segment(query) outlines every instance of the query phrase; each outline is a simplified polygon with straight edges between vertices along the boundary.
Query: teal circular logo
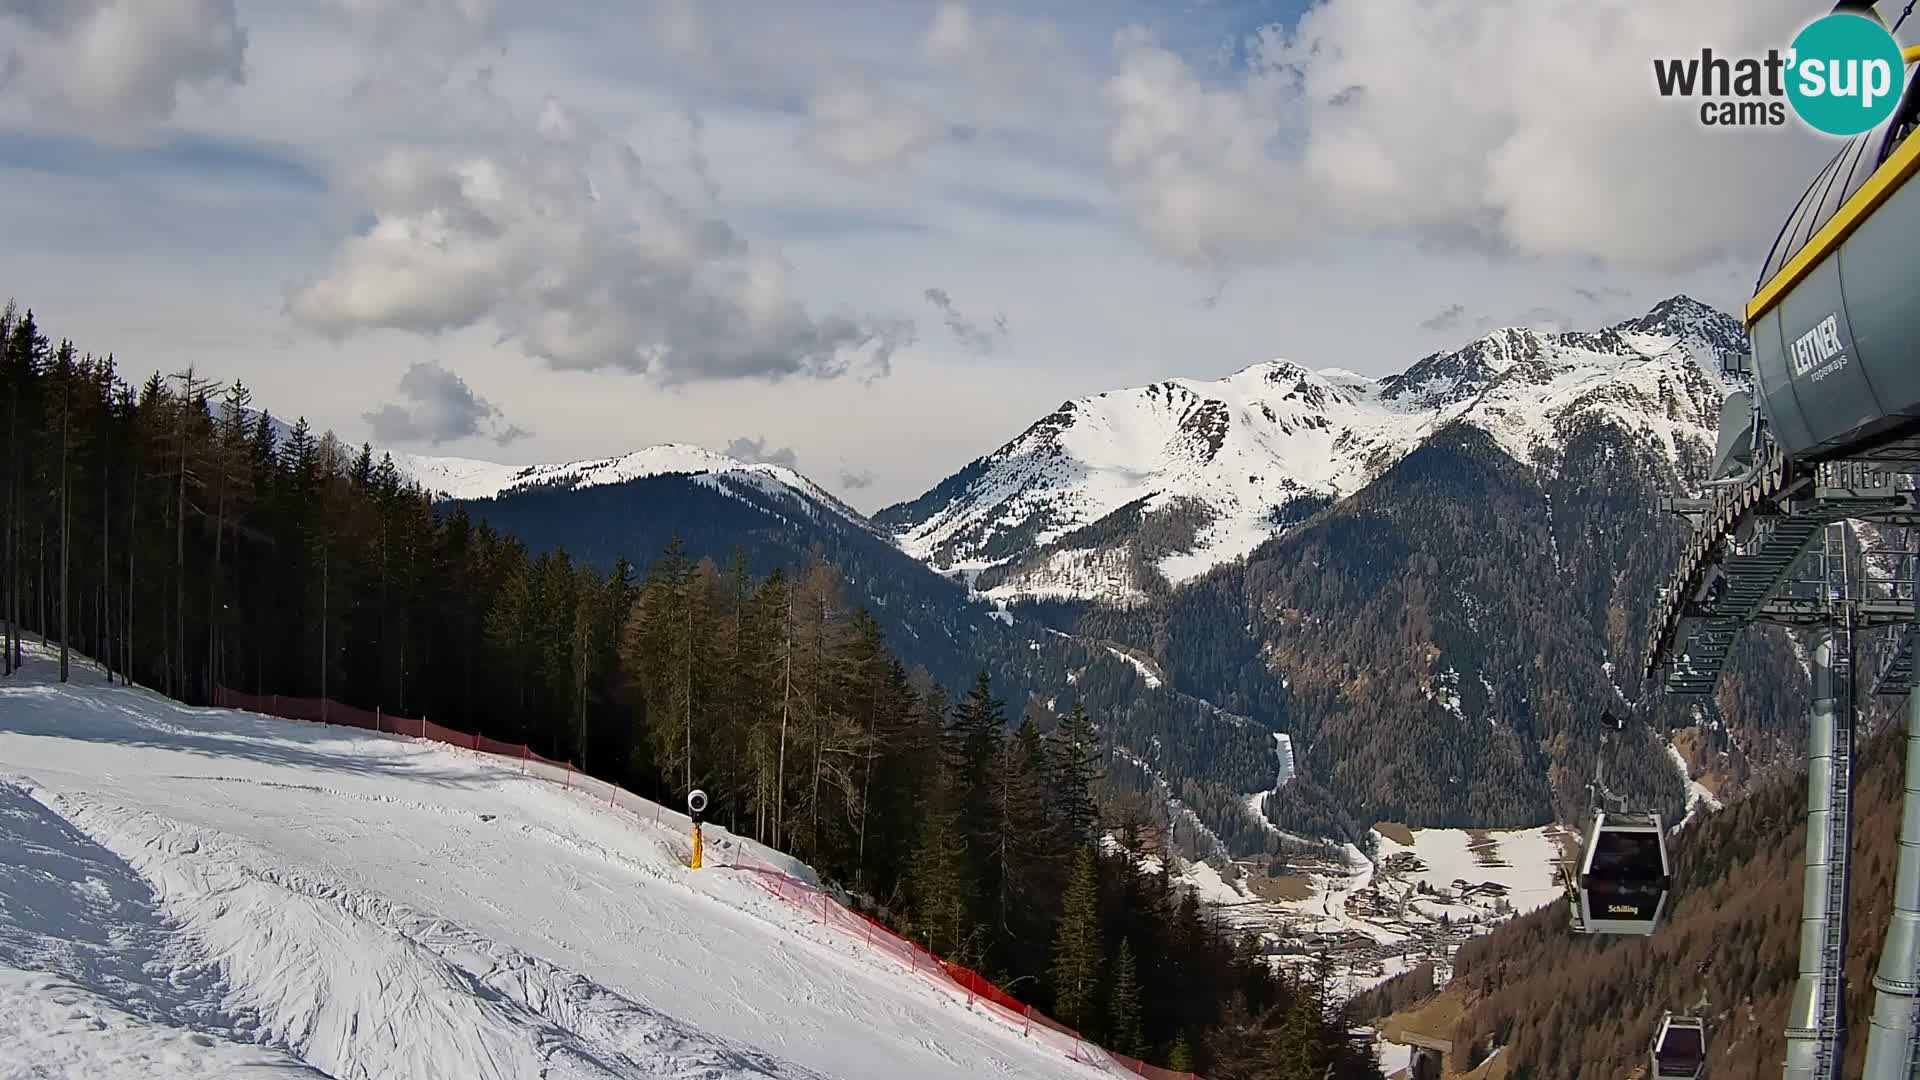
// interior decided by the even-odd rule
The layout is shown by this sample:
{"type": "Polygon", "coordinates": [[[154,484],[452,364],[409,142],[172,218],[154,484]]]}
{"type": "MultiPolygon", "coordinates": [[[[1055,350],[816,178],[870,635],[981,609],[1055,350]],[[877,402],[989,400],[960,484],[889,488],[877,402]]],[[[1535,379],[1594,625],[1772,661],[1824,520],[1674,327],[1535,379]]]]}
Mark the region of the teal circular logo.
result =
{"type": "Polygon", "coordinates": [[[1816,130],[1833,136],[1851,136],[1874,128],[1894,111],[1904,88],[1904,66],[1898,41],[1877,21],[1860,15],[1836,12],[1810,23],[1794,39],[1789,57],[1787,96],[1800,118],[1816,130]]]}

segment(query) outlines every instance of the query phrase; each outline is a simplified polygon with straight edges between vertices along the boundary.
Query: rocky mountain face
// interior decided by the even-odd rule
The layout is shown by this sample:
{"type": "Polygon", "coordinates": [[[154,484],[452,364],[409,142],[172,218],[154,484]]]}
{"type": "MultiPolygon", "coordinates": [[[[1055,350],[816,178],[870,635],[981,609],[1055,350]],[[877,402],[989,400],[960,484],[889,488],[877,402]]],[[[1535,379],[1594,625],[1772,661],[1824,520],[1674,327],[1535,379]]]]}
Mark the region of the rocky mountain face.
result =
{"type": "Polygon", "coordinates": [[[1363,490],[1409,454],[1455,424],[1477,428],[1522,464],[1553,457],[1584,427],[1600,422],[1631,431],[1678,465],[1711,442],[1723,389],[1719,360],[1742,349],[1743,335],[1732,319],[1685,297],[1675,297],[1639,317],[1593,333],[1552,334],[1522,329],[1501,329],[1454,351],[1430,354],[1397,375],[1375,380],[1338,369],[1311,370],[1284,360],[1259,364],[1217,381],[1175,380],[1070,401],[991,454],[976,460],[920,498],[879,512],[874,521],[895,532],[903,548],[945,571],[967,572],[981,592],[998,599],[1045,598],[1130,603],[1156,597],[1252,550],[1325,506],[1363,490]]]}

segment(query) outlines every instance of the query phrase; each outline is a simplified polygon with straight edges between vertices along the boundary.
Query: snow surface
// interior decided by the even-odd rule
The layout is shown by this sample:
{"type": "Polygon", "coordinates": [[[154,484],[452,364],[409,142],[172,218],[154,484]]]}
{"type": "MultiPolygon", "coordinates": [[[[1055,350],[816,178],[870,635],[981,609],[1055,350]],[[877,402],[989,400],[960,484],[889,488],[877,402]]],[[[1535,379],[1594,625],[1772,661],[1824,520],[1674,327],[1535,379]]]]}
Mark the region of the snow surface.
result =
{"type": "Polygon", "coordinates": [[[1296,776],[1296,764],[1291,736],[1285,733],[1272,733],[1276,745],[1275,750],[1279,765],[1274,791],[1283,787],[1296,776]]]}
{"type": "Polygon", "coordinates": [[[674,814],[658,825],[468,751],[397,737],[180,706],[143,690],[107,686],[84,664],[73,687],[52,683],[50,663],[40,654],[0,689],[0,1061],[28,1064],[31,1075],[195,1077],[228,1075],[384,1078],[871,1078],[1083,1077],[1088,1071],[778,900],[725,862],[740,849],[804,875],[805,868],[711,828],[707,871],[685,870],[687,841],[674,814]]]}
{"type": "Polygon", "coordinates": [[[1115,647],[1107,646],[1108,650],[1112,655],[1135,668],[1140,674],[1148,689],[1157,689],[1161,687],[1162,681],[1149,665],[1131,654],[1115,647]]]}
{"type": "Polygon", "coordinates": [[[1411,1046],[1394,1043],[1382,1039],[1378,1044],[1378,1058],[1384,1074],[1391,1076],[1397,1071],[1410,1068],[1413,1050],[1411,1046]]]}
{"type": "Polygon", "coordinates": [[[895,539],[906,551],[940,568],[981,567],[1012,561],[1020,566],[988,596],[1075,597],[1111,601],[1133,597],[1141,584],[1112,574],[1114,546],[1067,545],[1030,560],[1032,552],[1141,499],[1146,513],[1177,504],[1197,504],[1211,516],[1189,548],[1163,556],[1157,567],[1175,585],[1248,553],[1277,532],[1270,515],[1296,495],[1342,498],[1360,489],[1443,428],[1458,421],[1485,430],[1509,455],[1526,464],[1564,442],[1568,432],[1590,422],[1612,423],[1673,459],[1685,448],[1711,449],[1724,389],[1717,356],[1737,327],[1728,317],[1680,297],[1642,318],[1596,333],[1555,333],[1513,328],[1494,331],[1454,352],[1429,356],[1399,375],[1376,380],[1336,367],[1315,371],[1280,359],[1255,365],[1218,380],[1177,379],[1072,400],[979,463],[978,472],[957,494],[902,524],[895,539]]]}
{"type": "Polygon", "coordinates": [[[1675,745],[1669,742],[1665,748],[1687,785],[1687,795],[1686,812],[1682,819],[1671,828],[1671,832],[1677,833],[1697,816],[1703,807],[1709,812],[1718,812],[1724,806],[1710,789],[1693,778],[1684,757],[1675,745]]]}

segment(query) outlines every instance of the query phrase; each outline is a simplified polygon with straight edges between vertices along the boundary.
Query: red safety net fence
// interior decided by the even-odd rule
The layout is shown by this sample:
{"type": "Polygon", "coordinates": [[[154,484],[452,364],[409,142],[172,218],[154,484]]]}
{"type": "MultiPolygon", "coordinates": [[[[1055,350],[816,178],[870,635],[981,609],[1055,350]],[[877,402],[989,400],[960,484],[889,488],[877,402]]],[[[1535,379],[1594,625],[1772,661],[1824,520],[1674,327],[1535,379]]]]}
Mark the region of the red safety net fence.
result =
{"type": "Polygon", "coordinates": [[[906,969],[983,1012],[1020,1029],[1023,1036],[1054,1047],[1066,1057],[1109,1073],[1118,1072],[1161,1080],[1199,1080],[1196,1074],[1165,1069],[1104,1049],[1072,1029],[1013,997],[981,974],[956,963],[945,961],[924,947],[895,933],[877,920],[842,905],[828,892],[770,867],[755,865],[737,856],[734,868],[752,872],[766,891],[826,925],[862,941],[871,950],[888,955],[906,969]]]}
{"type": "MultiPolygon", "coordinates": [[[[1160,1080],[1201,1080],[1196,1074],[1165,1069],[1105,1049],[1084,1039],[1079,1033],[1018,1000],[979,973],[943,959],[872,918],[843,905],[830,892],[746,856],[738,843],[730,844],[727,868],[749,872],[765,891],[827,927],[856,939],[969,1006],[1019,1029],[1023,1036],[1053,1047],[1068,1058],[1107,1073],[1117,1072],[1160,1080]]],[[[213,699],[216,706],[296,720],[339,725],[442,743],[506,759],[526,774],[569,786],[644,818],[681,829],[689,823],[686,817],[610,784],[583,775],[574,764],[545,758],[523,744],[512,744],[448,728],[428,720],[359,709],[326,699],[247,694],[216,686],[213,699]]]]}

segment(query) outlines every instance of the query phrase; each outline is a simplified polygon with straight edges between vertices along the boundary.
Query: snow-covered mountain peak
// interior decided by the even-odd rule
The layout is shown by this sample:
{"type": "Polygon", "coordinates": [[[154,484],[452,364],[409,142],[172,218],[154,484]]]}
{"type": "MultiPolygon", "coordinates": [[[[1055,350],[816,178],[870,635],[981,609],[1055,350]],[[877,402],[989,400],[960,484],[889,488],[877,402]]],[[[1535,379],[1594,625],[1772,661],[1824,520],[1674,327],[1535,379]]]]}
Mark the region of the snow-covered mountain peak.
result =
{"type": "Polygon", "coordinates": [[[656,476],[681,475],[729,485],[748,485],[772,495],[821,505],[836,515],[865,526],[865,517],[791,468],[767,463],[750,463],[693,444],[666,443],[611,457],[553,464],[513,465],[470,459],[391,452],[397,468],[436,496],[461,500],[485,499],[543,488],[582,488],[617,484],[656,476]]]}
{"type": "Polygon", "coordinates": [[[977,460],[924,496],[875,515],[906,550],[942,569],[981,571],[979,586],[994,597],[1048,596],[1127,600],[1154,586],[1138,572],[1143,553],[1159,576],[1176,583],[1246,553],[1312,508],[1354,493],[1435,433],[1457,422],[1479,427],[1522,463],[1557,444],[1574,421],[1597,418],[1646,440],[1677,462],[1696,444],[1710,444],[1723,387],[1719,363],[1746,344],[1738,322],[1687,297],[1677,295],[1640,316],[1594,332],[1562,333],[1522,326],[1495,330],[1454,350],[1431,353],[1398,374],[1376,379],[1338,368],[1310,369],[1289,359],[1258,362],[1219,380],[1176,379],[1069,400],[994,453],[977,460]]]}

